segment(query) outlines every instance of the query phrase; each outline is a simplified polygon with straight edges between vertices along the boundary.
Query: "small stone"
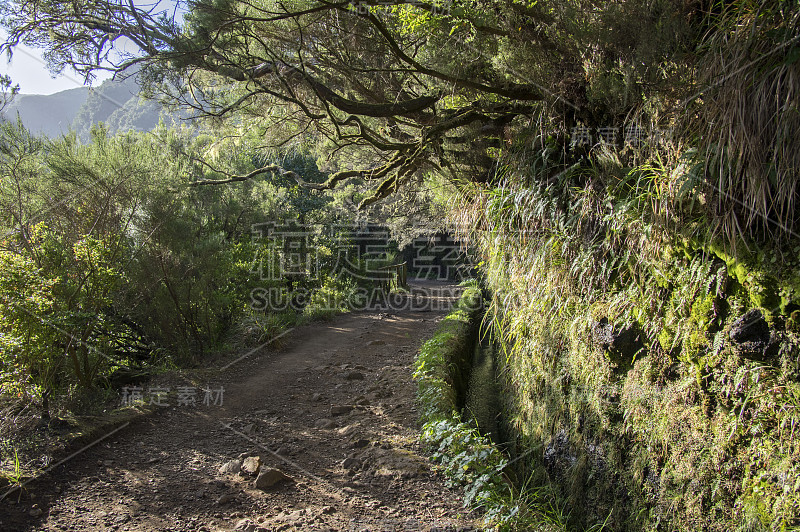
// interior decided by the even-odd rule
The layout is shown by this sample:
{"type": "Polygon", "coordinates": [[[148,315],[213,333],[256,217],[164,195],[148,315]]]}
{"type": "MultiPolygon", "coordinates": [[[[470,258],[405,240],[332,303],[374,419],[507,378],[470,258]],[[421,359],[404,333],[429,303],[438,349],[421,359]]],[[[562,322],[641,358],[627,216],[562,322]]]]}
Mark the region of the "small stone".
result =
{"type": "Polygon", "coordinates": [[[255,487],[259,489],[268,489],[283,481],[291,481],[293,479],[278,469],[270,468],[260,474],[259,475],[255,482],[255,487]]]}
{"type": "Polygon", "coordinates": [[[318,420],[314,424],[315,428],[322,429],[330,429],[336,427],[336,423],[332,420],[327,418],[323,418],[318,420]]]}
{"type": "Polygon", "coordinates": [[[353,407],[349,405],[335,405],[330,407],[330,416],[337,416],[346,414],[353,410],[353,407]]]}
{"type": "Polygon", "coordinates": [[[236,499],[237,493],[233,492],[229,493],[224,494],[217,499],[216,504],[219,505],[224,505],[236,499]]]}
{"type": "Polygon", "coordinates": [[[288,525],[296,524],[302,521],[305,513],[301,510],[296,510],[283,516],[281,520],[288,525]]]}
{"type": "Polygon", "coordinates": [[[366,398],[362,398],[356,401],[356,405],[365,407],[370,405],[370,401],[366,398]]]}
{"type": "Polygon", "coordinates": [[[33,506],[29,512],[30,516],[35,518],[41,516],[43,512],[42,509],[34,506],[34,508],[33,506]]]}
{"type": "Polygon", "coordinates": [[[321,393],[314,393],[312,396],[311,400],[315,402],[320,401],[322,397],[321,393]]]}
{"type": "Polygon", "coordinates": [[[234,474],[238,473],[241,469],[242,462],[239,460],[232,460],[222,465],[219,469],[219,474],[234,474]]]}
{"type": "Polygon", "coordinates": [[[370,440],[364,439],[362,438],[355,441],[352,445],[353,448],[363,448],[368,446],[370,442],[368,441],[370,440]]]}
{"type": "Polygon", "coordinates": [[[255,430],[255,424],[251,423],[242,428],[242,432],[248,435],[254,434],[255,430]]]}
{"type": "Polygon", "coordinates": [[[235,529],[236,530],[244,532],[255,532],[258,527],[249,519],[242,519],[236,524],[235,529]]]}
{"type": "Polygon", "coordinates": [[[386,345],[386,342],[382,340],[373,340],[368,342],[367,341],[367,346],[379,346],[386,345]]]}
{"type": "Polygon", "coordinates": [[[332,506],[326,506],[321,509],[323,514],[332,514],[336,512],[336,508],[332,506]]]}
{"type": "Polygon", "coordinates": [[[347,470],[354,469],[360,467],[361,463],[358,459],[350,457],[344,459],[342,463],[342,467],[347,470]]]}
{"type": "Polygon", "coordinates": [[[752,309],[732,323],[729,335],[733,343],[734,352],[738,355],[753,360],[760,361],[775,354],[777,343],[773,341],[774,337],[760,309],[752,309]]]}
{"type": "Polygon", "coordinates": [[[257,475],[261,466],[261,458],[258,456],[252,456],[245,458],[241,466],[241,472],[248,475],[253,476],[257,475]]]}
{"type": "Polygon", "coordinates": [[[352,437],[354,432],[360,429],[357,425],[353,424],[341,428],[336,431],[342,436],[348,437],[352,437]]]}
{"type": "Polygon", "coordinates": [[[353,371],[346,374],[345,379],[349,381],[360,380],[364,380],[364,374],[358,371],[353,371]]]}

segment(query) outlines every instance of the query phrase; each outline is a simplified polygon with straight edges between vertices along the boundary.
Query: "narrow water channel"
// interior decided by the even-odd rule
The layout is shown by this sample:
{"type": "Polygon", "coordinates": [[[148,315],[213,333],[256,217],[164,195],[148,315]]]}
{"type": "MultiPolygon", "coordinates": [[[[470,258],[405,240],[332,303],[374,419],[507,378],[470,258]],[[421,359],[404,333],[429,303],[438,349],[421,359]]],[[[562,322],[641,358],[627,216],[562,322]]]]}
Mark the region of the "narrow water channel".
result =
{"type": "Polygon", "coordinates": [[[475,343],[463,414],[463,421],[475,424],[481,433],[488,436],[497,444],[501,444],[500,423],[500,402],[495,360],[495,346],[489,338],[485,337],[475,343]]]}

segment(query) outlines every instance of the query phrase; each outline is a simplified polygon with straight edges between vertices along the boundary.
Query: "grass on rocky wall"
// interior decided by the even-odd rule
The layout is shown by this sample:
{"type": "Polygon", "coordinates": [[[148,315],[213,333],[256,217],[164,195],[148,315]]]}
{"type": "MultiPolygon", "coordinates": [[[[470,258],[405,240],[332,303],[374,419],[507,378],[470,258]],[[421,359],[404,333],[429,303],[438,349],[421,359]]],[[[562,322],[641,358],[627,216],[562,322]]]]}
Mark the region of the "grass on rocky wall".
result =
{"type": "Polygon", "coordinates": [[[465,235],[480,252],[486,283],[493,293],[488,314],[505,352],[501,358],[507,430],[517,436],[512,455],[524,464],[532,484],[555,486],[569,523],[579,529],[604,525],[613,530],[785,530],[800,525],[800,479],[798,345],[795,321],[797,264],[767,245],[732,248],[705,229],[696,204],[669,197],[687,177],[678,164],[631,168],[611,160],[577,167],[545,179],[543,165],[517,164],[498,185],[468,190],[454,209],[465,235]],[[778,347],[762,358],[743,355],[729,336],[734,322],[752,308],[761,308],[778,347]],[[606,345],[601,327],[613,327],[614,332],[633,331],[631,346],[606,345]]]}

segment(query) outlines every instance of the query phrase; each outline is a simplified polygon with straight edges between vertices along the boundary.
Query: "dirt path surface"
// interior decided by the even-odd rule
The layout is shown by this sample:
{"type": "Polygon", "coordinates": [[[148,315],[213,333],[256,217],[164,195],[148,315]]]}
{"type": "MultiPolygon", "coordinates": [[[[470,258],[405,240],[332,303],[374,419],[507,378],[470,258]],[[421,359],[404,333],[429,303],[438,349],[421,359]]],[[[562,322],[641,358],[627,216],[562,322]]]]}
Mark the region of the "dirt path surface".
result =
{"type": "MultiPolygon", "coordinates": [[[[208,383],[196,383],[196,404],[177,405],[174,393],[163,398],[172,405],[128,426],[28,485],[19,503],[15,494],[0,503],[0,530],[119,530],[123,531],[312,530],[339,531],[423,530],[456,531],[476,530],[473,520],[461,506],[460,493],[445,487],[443,478],[433,471],[419,444],[410,365],[421,343],[431,336],[445,310],[422,311],[408,309],[348,314],[295,329],[280,349],[263,348],[222,371],[208,371],[208,383]],[[220,387],[224,389],[221,405],[213,405],[220,387]],[[207,406],[202,387],[214,391],[207,406]]],[[[429,293],[437,291],[435,285],[423,285],[429,293]]],[[[191,390],[184,390],[187,401],[191,390]]]]}

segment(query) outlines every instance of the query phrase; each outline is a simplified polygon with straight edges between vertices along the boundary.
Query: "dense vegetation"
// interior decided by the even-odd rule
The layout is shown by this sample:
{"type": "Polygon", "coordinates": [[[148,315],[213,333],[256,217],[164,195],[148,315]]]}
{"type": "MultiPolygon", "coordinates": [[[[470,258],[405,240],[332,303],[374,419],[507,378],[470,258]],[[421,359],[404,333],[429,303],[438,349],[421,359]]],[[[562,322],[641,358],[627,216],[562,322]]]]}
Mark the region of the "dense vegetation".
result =
{"type": "MultiPolygon", "coordinates": [[[[2,16],[9,35],[6,51],[20,41],[45,48],[54,69],[72,66],[88,76],[98,68],[137,67],[151,94],[185,105],[227,131],[250,132],[262,154],[294,149],[317,156],[331,173],[318,181],[279,165],[249,166],[243,162],[200,177],[207,183],[263,185],[264,176],[287,179],[307,190],[334,189],[355,178],[371,186],[357,198],[362,207],[409,205],[413,215],[448,211],[451,227],[477,250],[492,299],[488,322],[500,348],[507,431],[512,437],[511,453],[527,486],[545,486],[562,526],[624,530],[783,530],[800,525],[799,410],[800,239],[797,234],[800,121],[800,12],[795,1],[561,0],[456,0],[450,4],[363,2],[198,0],[179,4],[178,15],[111,0],[12,0],[2,16]],[[140,48],[136,54],[117,54],[112,45],[124,37],[140,48]]],[[[75,284],[73,299],[101,308],[116,282],[114,270],[81,268],[125,255],[121,240],[104,236],[105,221],[91,240],[70,240],[68,258],[46,239],[47,227],[23,233],[43,261],[75,268],[59,282],[75,284]]],[[[9,291],[47,309],[54,276],[11,261],[9,291]]],[[[203,300],[201,289],[194,327],[172,342],[187,348],[215,337],[200,317],[227,304],[203,300]]],[[[51,147],[53,186],[69,187],[75,166],[51,147]]],[[[229,188],[180,192],[223,208],[229,188]]],[[[132,191],[106,223],[126,227],[125,211],[138,200],[132,191]]],[[[92,223],[62,223],[67,235],[92,223]]],[[[167,187],[160,181],[148,194],[162,198],[167,187]]],[[[72,327],[86,322],[79,314],[69,318],[72,327]]],[[[210,268],[227,268],[228,255],[210,268]]],[[[97,149],[65,145],[60,151],[97,149]]]]}
{"type": "MultiPolygon", "coordinates": [[[[7,122],[0,125],[0,207],[3,236],[0,242],[0,346],[2,350],[0,381],[3,393],[42,404],[44,420],[49,420],[48,399],[61,398],[59,408],[88,392],[123,383],[131,377],[169,367],[202,364],[209,356],[235,348],[260,345],[302,319],[329,315],[356,303],[358,284],[371,285],[367,270],[343,270],[337,255],[353,219],[341,207],[341,198],[303,189],[279,177],[224,187],[196,186],[210,172],[210,159],[221,168],[250,171],[260,155],[243,139],[227,143],[163,128],[147,134],[132,133],[110,137],[102,127],[95,128],[90,142],[82,144],[74,136],[53,140],[32,136],[19,123],[7,122]],[[291,242],[266,238],[267,226],[292,220],[309,225],[296,227],[308,249],[290,249],[291,242]],[[315,270],[304,275],[289,260],[305,265],[314,258],[315,270]],[[341,235],[319,229],[335,220],[342,224],[341,235]],[[268,307],[263,296],[271,290],[277,295],[268,307]],[[207,152],[222,149],[225,154],[212,158],[207,152]]],[[[325,179],[309,156],[296,153],[283,156],[282,163],[312,182],[325,179]]]]}

